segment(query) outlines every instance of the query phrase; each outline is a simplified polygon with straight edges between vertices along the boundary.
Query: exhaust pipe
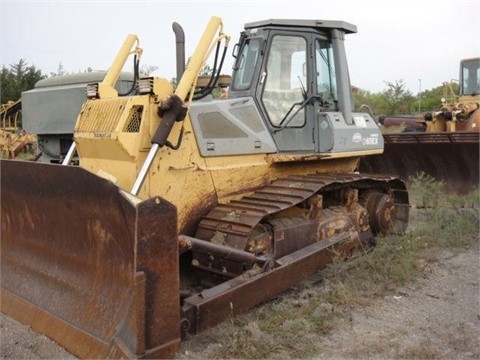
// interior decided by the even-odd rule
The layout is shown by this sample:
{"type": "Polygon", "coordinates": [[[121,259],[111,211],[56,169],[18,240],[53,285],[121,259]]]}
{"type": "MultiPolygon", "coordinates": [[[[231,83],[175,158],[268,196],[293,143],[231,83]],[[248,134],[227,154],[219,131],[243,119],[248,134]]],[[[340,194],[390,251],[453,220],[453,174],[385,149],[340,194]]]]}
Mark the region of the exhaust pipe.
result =
{"type": "Polygon", "coordinates": [[[185,68],[185,35],[182,27],[176,22],[172,23],[172,28],[175,34],[176,44],[176,73],[177,83],[183,75],[185,68]]]}

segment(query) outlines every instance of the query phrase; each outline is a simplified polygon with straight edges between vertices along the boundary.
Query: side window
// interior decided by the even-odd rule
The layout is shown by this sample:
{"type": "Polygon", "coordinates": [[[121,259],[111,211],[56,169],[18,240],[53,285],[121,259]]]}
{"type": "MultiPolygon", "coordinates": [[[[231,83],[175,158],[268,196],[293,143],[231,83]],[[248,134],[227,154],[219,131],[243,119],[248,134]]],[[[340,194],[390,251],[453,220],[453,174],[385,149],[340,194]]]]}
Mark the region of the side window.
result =
{"type": "Polygon", "coordinates": [[[305,123],[305,109],[302,109],[289,121],[290,116],[294,114],[299,105],[294,104],[303,102],[302,88],[306,86],[306,53],[307,46],[306,41],[303,37],[293,36],[282,36],[278,35],[273,37],[273,39],[267,59],[265,83],[262,96],[262,101],[271,122],[275,126],[283,126],[285,121],[288,121],[288,127],[302,127],[305,123]],[[286,120],[285,117],[290,110],[289,116],[286,120]]]}
{"type": "Polygon", "coordinates": [[[322,93],[324,99],[332,103],[337,99],[337,94],[335,68],[334,64],[333,51],[331,43],[317,39],[315,43],[316,70],[317,86],[317,92],[318,94],[322,93]]]}
{"type": "Polygon", "coordinates": [[[232,84],[232,88],[236,90],[246,90],[250,88],[252,80],[254,74],[259,53],[261,44],[260,39],[251,39],[246,41],[237,60],[236,65],[237,70],[234,77],[232,84]]]}

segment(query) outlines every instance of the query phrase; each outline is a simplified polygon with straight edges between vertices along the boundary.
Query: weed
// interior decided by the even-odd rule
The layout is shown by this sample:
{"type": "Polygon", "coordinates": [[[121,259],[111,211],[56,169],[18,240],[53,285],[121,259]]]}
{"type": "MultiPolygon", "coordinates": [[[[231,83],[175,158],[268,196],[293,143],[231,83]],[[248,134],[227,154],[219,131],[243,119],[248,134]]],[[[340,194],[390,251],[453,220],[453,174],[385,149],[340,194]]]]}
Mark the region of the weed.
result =
{"type": "Polygon", "coordinates": [[[443,197],[445,185],[444,181],[438,181],[422,171],[413,176],[409,176],[409,196],[413,205],[420,208],[437,208],[443,197]]]}

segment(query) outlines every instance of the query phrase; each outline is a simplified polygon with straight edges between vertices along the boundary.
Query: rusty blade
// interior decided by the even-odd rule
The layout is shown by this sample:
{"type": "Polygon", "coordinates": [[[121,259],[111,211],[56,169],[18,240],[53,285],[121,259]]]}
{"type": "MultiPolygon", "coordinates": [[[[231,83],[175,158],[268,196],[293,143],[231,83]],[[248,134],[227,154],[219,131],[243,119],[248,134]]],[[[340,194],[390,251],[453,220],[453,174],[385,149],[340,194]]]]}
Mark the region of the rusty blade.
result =
{"type": "Polygon", "coordinates": [[[180,340],[178,292],[178,247],[176,233],[176,211],[172,205],[158,198],[140,202],[122,192],[117,186],[81,168],[19,161],[1,161],[1,311],[49,336],[75,355],[84,358],[137,357],[170,357],[178,348],[180,340]]]}
{"type": "Polygon", "coordinates": [[[458,132],[451,134],[447,133],[431,134],[433,133],[391,134],[385,135],[385,149],[383,154],[363,157],[360,162],[360,172],[384,173],[395,174],[407,181],[422,172],[445,182],[447,191],[454,193],[467,193],[479,186],[479,133],[458,132]]]}

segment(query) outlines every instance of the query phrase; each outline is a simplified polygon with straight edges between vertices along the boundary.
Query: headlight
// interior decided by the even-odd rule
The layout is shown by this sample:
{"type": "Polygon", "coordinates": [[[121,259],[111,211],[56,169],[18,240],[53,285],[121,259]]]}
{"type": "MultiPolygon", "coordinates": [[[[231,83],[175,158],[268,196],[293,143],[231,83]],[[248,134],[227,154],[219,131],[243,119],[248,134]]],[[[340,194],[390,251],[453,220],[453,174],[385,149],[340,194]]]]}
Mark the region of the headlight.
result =
{"type": "Polygon", "coordinates": [[[92,84],[88,84],[86,88],[86,94],[87,98],[94,98],[98,97],[98,83],[94,83],[92,84]]]}
{"type": "Polygon", "coordinates": [[[152,94],[153,92],[153,78],[151,77],[147,78],[145,78],[138,80],[137,86],[138,88],[138,93],[141,94],[152,94]]]}

